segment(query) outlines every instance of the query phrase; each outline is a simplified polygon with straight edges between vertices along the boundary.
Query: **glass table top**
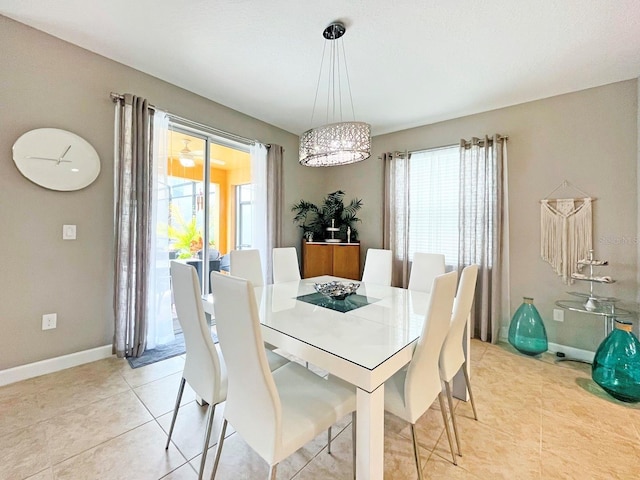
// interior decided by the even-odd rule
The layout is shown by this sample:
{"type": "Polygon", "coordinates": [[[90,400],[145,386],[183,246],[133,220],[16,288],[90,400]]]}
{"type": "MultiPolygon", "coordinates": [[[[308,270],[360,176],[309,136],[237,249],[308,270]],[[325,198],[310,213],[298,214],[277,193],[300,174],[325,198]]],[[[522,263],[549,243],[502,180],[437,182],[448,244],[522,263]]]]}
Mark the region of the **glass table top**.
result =
{"type": "Polygon", "coordinates": [[[314,293],[298,296],[297,300],[305,302],[344,313],[351,311],[378,301],[378,299],[357,294],[349,295],[343,300],[333,299],[317,292],[314,293]]]}
{"type": "Polygon", "coordinates": [[[429,301],[429,294],[409,290],[363,283],[356,293],[341,301],[328,299],[315,291],[314,284],[336,280],[346,281],[336,277],[323,276],[310,279],[256,287],[255,291],[260,321],[263,327],[304,343],[368,369],[373,369],[416,340],[421,334],[429,301]]]}

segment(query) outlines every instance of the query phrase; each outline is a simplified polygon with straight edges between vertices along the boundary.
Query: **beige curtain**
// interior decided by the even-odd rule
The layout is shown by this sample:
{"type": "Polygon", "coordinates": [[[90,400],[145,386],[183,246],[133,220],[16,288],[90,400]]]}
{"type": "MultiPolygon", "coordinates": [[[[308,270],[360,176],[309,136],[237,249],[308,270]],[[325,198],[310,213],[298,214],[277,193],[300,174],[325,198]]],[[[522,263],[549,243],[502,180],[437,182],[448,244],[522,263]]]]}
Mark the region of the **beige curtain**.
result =
{"type": "Polygon", "coordinates": [[[509,284],[508,271],[508,207],[507,198],[506,139],[497,134],[491,138],[486,137],[482,140],[474,138],[470,141],[460,140],[460,170],[459,263],[458,268],[460,272],[466,265],[479,264],[479,269],[474,306],[471,321],[471,335],[484,341],[497,342],[503,315],[509,316],[508,306],[509,284]]]}
{"type": "Polygon", "coordinates": [[[409,250],[409,223],[410,219],[409,198],[409,152],[389,152],[382,155],[384,166],[384,191],[383,248],[391,250],[393,254],[392,279],[392,286],[406,288],[408,284],[410,269],[408,254],[409,250]]]}
{"type": "MultiPolygon", "coordinates": [[[[272,144],[267,146],[267,228],[268,240],[267,244],[269,253],[274,248],[282,246],[282,218],[284,193],[283,182],[283,155],[284,151],[283,146],[272,144]]],[[[268,264],[269,265],[267,278],[272,278],[271,265],[271,260],[268,264]]]]}
{"type": "Polygon", "coordinates": [[[115,248],[114,303],[115,327],[113,350],[118,357],[138,357],[144,352],[147,332],[147,309],[148,293],[147,270],[152,255],[150,240],[153,226],[150,221],[153,187],[152,155],[153,135],[153,112],[146,99],[127,94],[116,103],[115,125],[114,200],[115,248]]]}

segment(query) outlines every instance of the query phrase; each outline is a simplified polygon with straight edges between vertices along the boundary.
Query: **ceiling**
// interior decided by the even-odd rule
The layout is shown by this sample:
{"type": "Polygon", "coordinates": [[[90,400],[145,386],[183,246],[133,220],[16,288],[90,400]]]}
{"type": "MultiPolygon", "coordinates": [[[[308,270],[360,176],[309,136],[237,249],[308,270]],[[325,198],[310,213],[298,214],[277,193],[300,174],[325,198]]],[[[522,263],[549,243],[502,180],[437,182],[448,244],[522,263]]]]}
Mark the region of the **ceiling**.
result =
{"type": "MultiPolygon", "coordinates": [[[[386,133],[633,78],[640,77],[640,2],[636,0],[394,0],[266,0],[184,0],[176,1],[140,0],[57,0],[53,6],[50,0],[0,0],[1,14],[186,89],[298,135],[309,127],[324,43],[321,32],[331,21],[340,20],[348,26],[344,41],[356,119],[370,123],[374,135],[386,133]]],[[[319,101],[315,116],[327,108],[319,101]]]]}

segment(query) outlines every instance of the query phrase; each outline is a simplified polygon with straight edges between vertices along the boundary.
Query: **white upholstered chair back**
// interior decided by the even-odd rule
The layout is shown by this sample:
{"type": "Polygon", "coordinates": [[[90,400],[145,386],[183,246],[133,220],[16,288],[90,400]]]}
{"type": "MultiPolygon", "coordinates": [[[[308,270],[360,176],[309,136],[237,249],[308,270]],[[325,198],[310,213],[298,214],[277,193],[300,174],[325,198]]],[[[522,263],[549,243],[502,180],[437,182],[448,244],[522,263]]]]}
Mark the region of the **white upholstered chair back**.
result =
{"type": "Polygon", "coordinates": [[[408,289],[418,291],[429,293],[434,279],[437,276],[445,273],[445,257],[441,254],[435,254],[418,252],[414,254],[410,275],[408,289]]]}
{"type": "Polygon", "coordinates": [[[185,343],[186,357],[183,376],[193,390],[209,404],[216,404],[225,400],[226,388],[226,379],[221,378],[221,362],[208,325],[202,305],[201,288],[196,269],[192,266],[178,262],[172,261],[170,266],[173,292],[177,316],[184,335],[185,343]]]}
{"type": "Polygon", "coordinates": [[[301,278],[298,260],[297,251],[295,247],[281,247],[279,248],[274,248],[272,253],[273,259],[273,283],[275,284],[300,280],[301,278]]]}
{"type": "Polygon", "coordinates": [[[450,382],[459,370],[466,360],[463,348],[463,339],[465,328],[471,309],[473,303],[478,271],[478,265],[470,265],[463,269],[454,303],[450,328],[442,348],[440,356],[440,373],[443,381],[450,382]]]}
{"type": "Polygon", "coordinates": [[[279,396],[270,370],[262,339],[256,302],[251,283],[244,279],[212,272],[211,278],[215,299],[214,305],[218,336],[222,352],[226,362],[229,381],[225,411],[225,417],[245,441],[250,445],[264,458],[272,458],[275,454],[274,450],[281,444],[281,408],[279,396]]]}
{"type": "Polygon", "coordinates": [[[441,349],[449,328],[453,303],[456,289],[457,273],[456,271],[440,275],[434,279],[430,300],[421,334],[408,367],[404,388],[405,396],[406,419],[413,424],[430,406],[442,390],[438,364],[441,349]]]}
{"type": "Polygon", "coordinates": [[[264,286],[265,285],[259,249],[249,249],[247,250],[232,250],[230,253],[230,274],[233,276],[245,279],[251,282],[254,287],[264,286]]]}
{"type": "Polygon", "coordinates": [[[362,282],[367,283],[372,283],[380,285],[389,286],[391,285],[392,277],[392,254],[391,250],[377,249],[370,248],[367,251],[362,279],[362,282]]]}

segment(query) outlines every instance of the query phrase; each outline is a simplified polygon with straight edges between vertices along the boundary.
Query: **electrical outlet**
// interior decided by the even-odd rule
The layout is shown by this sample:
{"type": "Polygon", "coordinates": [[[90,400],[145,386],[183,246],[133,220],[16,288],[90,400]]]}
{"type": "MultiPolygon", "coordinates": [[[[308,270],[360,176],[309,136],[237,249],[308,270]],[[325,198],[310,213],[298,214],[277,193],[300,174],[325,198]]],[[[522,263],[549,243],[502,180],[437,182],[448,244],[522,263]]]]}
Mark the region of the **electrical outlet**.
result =
{"type": "Polygon", "coordinates": [[[55,329],[57,325],[57,316],[56,312],[51,314],[46,314],[42,316],[42,330],[55,329]]]}
{"type": "Polygon", "coordinates": [[[564,310],[560,309],[554,309],[553,312],[553,319],[554,321],[563,322],[564,320],[564,310]]]}
{"type": "Polygon", "coordinates": [[[75,240],[76,238],[76,225],[63,225],[63,240],[75,240]]]}

